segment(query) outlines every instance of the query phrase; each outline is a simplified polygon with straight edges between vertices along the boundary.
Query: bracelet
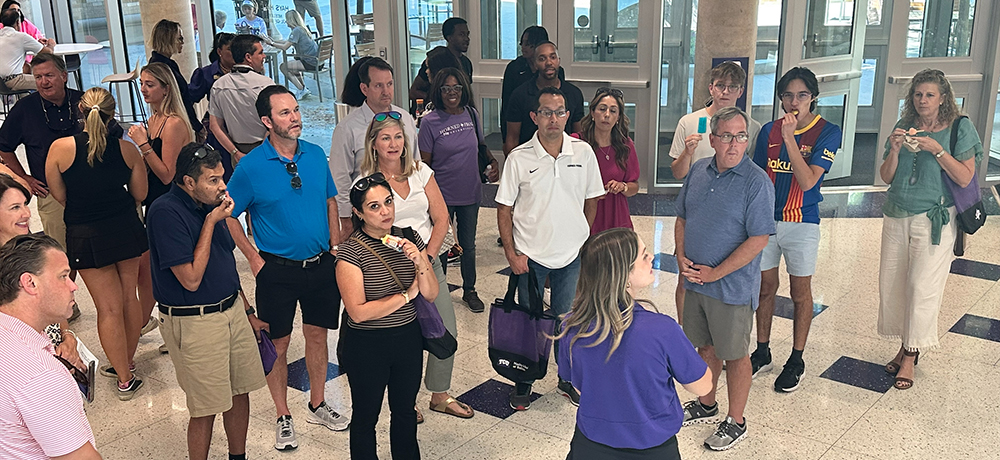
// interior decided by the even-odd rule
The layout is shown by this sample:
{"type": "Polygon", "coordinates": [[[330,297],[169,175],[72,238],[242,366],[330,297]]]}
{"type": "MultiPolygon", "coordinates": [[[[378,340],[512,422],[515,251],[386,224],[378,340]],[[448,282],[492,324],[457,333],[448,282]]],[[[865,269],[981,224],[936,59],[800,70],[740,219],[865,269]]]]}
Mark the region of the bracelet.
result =
{"type": "Polygon", "coordinates": [[[142,146],[149,145],[147,140],[146,142],[144,142],[140,144],[137,144],[141,147],[142,146]]]}
{"type": "Polygon", "coordinates": [[[69,329],[65,329],[67,330],[62,331],[63,334],[68,333],[74,336],[74,338],[78,340],[78,337],[75,333],[75,332],[69,329]]]}
{"type": "Polygon", "coordinates": [[[408,294],[405,291],[400,294],[404,297],[404,305],[409,303],[410,301],[408,294]]]}
{"type": "Polygon", "coordinates": [[[141,151],[141,156],[144,158],[148,155],[153,152],[153,149],[147,149],[149,150],[141,151]]]}

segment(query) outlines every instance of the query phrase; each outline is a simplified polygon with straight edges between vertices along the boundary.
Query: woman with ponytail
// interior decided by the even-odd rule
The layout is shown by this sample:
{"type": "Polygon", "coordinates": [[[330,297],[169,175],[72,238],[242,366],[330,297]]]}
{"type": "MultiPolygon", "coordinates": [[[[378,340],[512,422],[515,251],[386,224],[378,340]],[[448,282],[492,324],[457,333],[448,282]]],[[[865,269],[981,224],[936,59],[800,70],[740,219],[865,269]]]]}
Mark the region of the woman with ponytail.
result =
{"type": "Polygon", "coordinates": [[[132,144],[109,135],[108,125],[115,112],[116,102],[107,90],[97,87],[87,91],[80,99],[79,111],[84,117],[84,132],[52,142],[46,161],[46,177],[52,196],[65,207],[66,248],[71,268],[78,271],[89,288],[98,314],[98,332],[101,344],[112,366],[100,369],[103,375],[117,378],[117,394],[120,400],[129,400],[142,385],[142,381],[135,377],[133,359],[141,328],[146,319],[142,314],[136,295],[139,261],[148,248],[145,230],[136,211],[136,203],[145,198],[147,190],[146,170],[139,153],[132,144]]]}

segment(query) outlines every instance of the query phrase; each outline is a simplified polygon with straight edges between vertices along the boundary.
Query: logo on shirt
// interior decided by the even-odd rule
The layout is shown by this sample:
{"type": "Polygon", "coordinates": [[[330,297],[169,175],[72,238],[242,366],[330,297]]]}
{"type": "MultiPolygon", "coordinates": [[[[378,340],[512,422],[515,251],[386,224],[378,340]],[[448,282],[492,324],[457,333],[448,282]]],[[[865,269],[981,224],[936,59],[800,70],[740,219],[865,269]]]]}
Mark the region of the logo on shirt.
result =
{"type": "Polygon", "coordinates": [[[584,166],[581,164],[568,164],[567,167],[572,167],[581,168],[584,166]]]}
{"type": "Polygon", "coordinates": [[[532,170],[529,170],[529,173],[533,173],[537,171],[540,168],[536,168],[532,170]]]}
{"type": "Polygon", "coordinates": [[[807,155],[812,153],[813,146],[809,145],[804,145],[800,146],[800,153],[803,155],[807,155]]]}
{"type": "Polygon", "coordinates": [[[779,143],[775,144],[770,144],[769,142],[768,147],[769,148],[771,148],[776,147],[782,144],[779,143]]]}
{"type": "Polygon", "coordinates": [[[836,152],[831,152],[830,150],[824,149],[823,154],[823,158],[831,162],[833,161],[836,154],[836,152]]]}
{"type": "Polygon", "coordinates": [[[773,172],[792,173],[791,163],[788,161],[783,161],[779,159],[770,159],[768,162],[768,166],[773,172]]]}

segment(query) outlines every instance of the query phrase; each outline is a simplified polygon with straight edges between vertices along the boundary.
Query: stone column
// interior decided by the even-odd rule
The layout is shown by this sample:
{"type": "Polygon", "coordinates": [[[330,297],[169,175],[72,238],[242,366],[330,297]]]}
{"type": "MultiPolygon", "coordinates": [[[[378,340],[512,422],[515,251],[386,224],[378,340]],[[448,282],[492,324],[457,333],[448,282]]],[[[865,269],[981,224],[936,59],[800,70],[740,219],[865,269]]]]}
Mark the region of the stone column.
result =
{"type": "Polygon", "coordinates": [[[726,57],[749,57],[749,66],[747,79],[748,109],[750,108],[749,97],[752,87],[753,66],[755,57],[757,34],[757,18],[758,0],[729,0],[725,1],[699,1],[695,56],[693,106],[695,110],[701,108],[710,96],[708,89],[709,84],[708,73],[712,67],[712,59],[726,57]]]}
{"type": "MultiPolygon", "coordinates": [[[[168,19],[179,23],[185,42],[182,52],[171,57],[178,63],[182,75],[189,79],[197,65],[197,61],[195,48],[196,44],[191,3],[187,0],[141,0],[140,5],[140,12],[142,20],[142,26],[147,59],[152,51],[149,45],[151,33],[158,22],[163,19],[168,19]]],[[[202,33],[213,33],[211,24],[204,24],[202,28],[202,33]]]]}

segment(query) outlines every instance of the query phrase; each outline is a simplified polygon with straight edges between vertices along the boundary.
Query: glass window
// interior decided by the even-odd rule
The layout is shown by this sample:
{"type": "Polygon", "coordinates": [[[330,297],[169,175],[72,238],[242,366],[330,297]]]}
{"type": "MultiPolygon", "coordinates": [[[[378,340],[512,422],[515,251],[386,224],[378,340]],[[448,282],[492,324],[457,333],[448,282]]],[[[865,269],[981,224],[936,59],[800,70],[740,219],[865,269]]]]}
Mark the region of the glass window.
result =
{"type": "Polygon", "coordinates": [[[883,6],[883,0],[868,0],[867,11],[866,17],[868,26],[881,26],[883,6]]]}
{"type": "Polygon", "coordinates": [[[637,62],[637,38],[639,5],[637,0],[576,0],[574,11],[575,18],[574,33],[574,60],[581,62],[637,62]]]}
{"type": "Polygon", "coordinates": [[[853,17],[854,3],[840,0],[810,0],[807,4],[807,13],[805,35],[805,44],[802,56],[805,59],[826,57],[850,54],[853,31],[853,17]]]}
{"type": "Polygon", "coordinates": [[[772,121],[772,117],[775,98],[774,90],[777,79],[776,73],[779,51],[779,40],[782,12],[780,0],[760,0],[758,6],[758,27],[752,91],[751,98],[751,117],[762,124],[772,121]]]}
{"type": "Polygon", "coordinates": [[[877,59],[871,58],[867,58],[862,60],[862,73],[860,83],[859,102],[859,106],[872,107],[873,103],[875,88],[875,78],[877,71],[877,59]]]}
{"type": "MultiPolygon", "coordinates": [[[[694,82],[694,51],[697,22],[697,0],[676,0],[671,2],[664,2],[664,15],[659,107],[659,133],[656,152],[656,170],[653,176],[656,184],[680,184],[680,180],[674,178],[670,168],[672,159],[668,154],[679,119],[694,108],[703,108],[704,101],[691,101],[694,82]]],[[[626,107],[626,111],[633,120],[636,120],[626,107]]]]}
{"type": "Polygon", "coordinates": [[[442,26],[444,21],[453,16],[453,10],[452,1],[428,0],[408,1],[408,25],[410,41],[410,51],[409,55],[410,67],[410,82],[414,79],[428,51],[437,46],[446,46],[447,43],[442,34],[442,26]]]}
{"type": "MultiPolygon", "coordinates": [[[[498,0],[482,0],[481,9],[482,59],[499,59],[512,60],[520,55],[519,45],[520,35],[525,28],[532,25],[541,24],[542,1],[538,0],[534,3],[526,1],[498,0]]],[[[549,31],[550,39],[554,39],[554,31],[549,31]]]]}
{"type": "Polygon", "coordinates": [[[1000,89],[995,95],[995,105],[993,130],[991,134],[988,167],[987,175],[992,176],[1000,176],[1000,89]]]}
{"type": "Polygon", "coordinates": [[[976,0],[949,1],[932,0],[915,0],[909,2],[909,7],[906,58],[969,56],[976,3],[976,0]]]}
{"type": "MultiPolygon", "coordinates": [[[[109,44],[109,25],[104,3],[84,0],[69,0],[72,29],[72,39],[65,42],[82,43],[109,44]]],[[[114,73],[111,58],[111,51],[108,45],[99,50],[79,55],[70,55],[64,56],[67,62],[67,66],[71,73],[70,78],[71,85],[76,86],[82,81],[82,88],[89,88],[95,86],[101,86],[101,80],[106,76],[114,73]]]]}
{"type": "Polygon", "coordinates": [[[347,12],[349,16],[348,24],[350,29],[349,36],[352,59],[356,60],[360,57],[378,55],[374,45],[375,37],[372,0],[347,0],[347,12]]]}

